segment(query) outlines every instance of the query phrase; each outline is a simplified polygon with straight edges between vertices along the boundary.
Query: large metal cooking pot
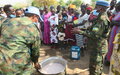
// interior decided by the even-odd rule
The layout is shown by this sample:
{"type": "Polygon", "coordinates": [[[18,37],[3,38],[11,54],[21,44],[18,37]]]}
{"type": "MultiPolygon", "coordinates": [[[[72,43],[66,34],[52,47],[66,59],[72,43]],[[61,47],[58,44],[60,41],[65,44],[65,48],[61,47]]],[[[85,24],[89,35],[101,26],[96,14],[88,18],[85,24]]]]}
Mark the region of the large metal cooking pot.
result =
{"type": "Polygon", "coordinates": [[[58,57],[51,57],[49,58],[44,60],[40,63],[41,67],[41,69],[39,70],[41,74],[42,75],[66,75],[66,69],[67,61],[65,59],[58,57]]]}

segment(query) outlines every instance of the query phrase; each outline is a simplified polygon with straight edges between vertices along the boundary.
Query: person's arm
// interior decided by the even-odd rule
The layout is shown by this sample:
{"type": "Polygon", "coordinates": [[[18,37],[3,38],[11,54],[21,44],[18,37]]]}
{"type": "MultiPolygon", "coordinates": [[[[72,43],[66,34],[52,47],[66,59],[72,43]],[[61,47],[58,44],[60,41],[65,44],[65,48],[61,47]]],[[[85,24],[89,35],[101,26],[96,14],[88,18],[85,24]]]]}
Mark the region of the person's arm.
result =
{"type": "Polygon", "coordinates": [[[35,42],[33,43],[31,49],[32,47],[31,54],[31,60],[35,63],[39,62],[38,61],[39,56],[40,44],[40,38],[39,37],[35,37],[35,42]]]}
{"type": "Polygon", "coordinates": [[[88,21],[89,17],[87,14],[84,14],[84,20],[80,23],[79,24],[75,24],[75,27],[80,26],[86,25],[84,24],[88,21]]]}
{"type": "Polygon", "coordinates": [[[60,37],[60,33],[58,33],[58,39],[60,37]]]}
{"type": "Polygon", "coordinates": [[[88,20],[84,20],[83,22],[79,24],[75,24],[74,27],[80,26],[84,25],[87,21],[88,20]]]}
{"type": "Polygon", "coordinates": [[[26,30],[29,30],[27,32],[28,36],[25,36],[30,38],[26,39],[26,41],[30,49],[30,51],[31,59],[34,64],[38,63],[39,53],[41,43],[40,38],[40,34],[38,29],[36,25],[34,24],[32,24],[28,26],[26,30]]]}
{"type": "Polygon", "coordinates": [[[94,39],[99,37],[99,35],[94,32],[99,29],[96,29],[92,31],[87,30],[85,31],[80,30],[79,33],[80,34],[82,34],[90,38],[94,39]]]}
{"type": "Polygon", "coordinates": [[[92,30],[86,30],[84,31],[78,28],[74,28],[72,31],[73,33],[82,34],[90,38],[94,39],[104,37],[106,36],[108,28],[107,25],[105,26],[102,27],[104,28],[101,28],[93,26],[91,29],[92,30]],[[104,31],[101,33],[98,31],[104,31]],[[101,30],[101,29],[102,29],[103,30],[101,30]]]}
{"type": "Polygon", "coordinates": [[[31,48],[31,59],[33,62],[36,69],[36,70],[40,69],[40,66],[38,62],[39,56],[40,54],[39,53],[41,42],[40,38],[40,34],[39,30],[35,24],[34,24],[32,28],[33,28],[31,32],[33,33],[33,37],[32,40],[33,40],[31,48]]]}
{"type": "Polygon", "coordinates": [[[58,18],[58,14],[55,14],[55,23],[57,26],[59,21],[58,18]]]}
{"type": "Polygon", "coordinates": [[[35,39],[34,37],[35,40],[32,46],[31,57],[32,61],[35,63],[36,63],[38,62],[39,54],[40,56],[39,52],[41,43],[40,39],[39,35],[40,36],[38,32],[38,35],[36,31],[35,35],[36,33],[35,39]]]}

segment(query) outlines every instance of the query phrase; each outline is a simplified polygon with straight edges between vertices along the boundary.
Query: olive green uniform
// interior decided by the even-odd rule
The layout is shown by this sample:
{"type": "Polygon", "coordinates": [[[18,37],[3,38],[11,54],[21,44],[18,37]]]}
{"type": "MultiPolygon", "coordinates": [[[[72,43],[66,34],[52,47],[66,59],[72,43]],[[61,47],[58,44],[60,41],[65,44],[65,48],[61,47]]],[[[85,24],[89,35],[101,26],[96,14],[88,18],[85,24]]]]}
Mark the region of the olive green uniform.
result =
{"type": "Polygon", "coordinates": [[[93,22],[93,24],[91,28],[85,31],[80,31],[80,34],[83,34],[87,36],[92,40],[89,41],[91,41],[89,45],[91,46],[90,58],[90,62],[89,67],[90,75],[101,75],[103,67],[103,54],[107,52],[107,46],[108,48],[107,43],[108,45],[107,40],[107,36],[109,29],[107,17],[103,14],[98,18],[98,19],[93,22]]]}
{"type": "Polygon", "coordinates": [[[4,23],[2,23],[1,27],[2,31],[1,29],[0,44],[0,75],[29,75],[34,71],[34,67],[32,66],[32,62],[37,62],[38,60],[39,55],[40,41],[39,32],[36,25],[32,23],[32,22],[29,18],[25,17],[21,18],[15,18],[4,21],[4,23]]]}

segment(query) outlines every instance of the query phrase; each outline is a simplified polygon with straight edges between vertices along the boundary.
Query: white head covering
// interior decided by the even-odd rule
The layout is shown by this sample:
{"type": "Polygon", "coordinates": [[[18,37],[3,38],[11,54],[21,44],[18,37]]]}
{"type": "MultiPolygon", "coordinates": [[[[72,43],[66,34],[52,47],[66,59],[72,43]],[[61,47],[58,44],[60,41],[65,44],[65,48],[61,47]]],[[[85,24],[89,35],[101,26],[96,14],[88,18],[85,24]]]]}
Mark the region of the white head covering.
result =
{"type": "Polygon", "coordinates": [[[33,6],[30,6],[26,8],[25,13],[29,13],[38,15],[40,18],[40,12],[38,8],[33,6]]]}

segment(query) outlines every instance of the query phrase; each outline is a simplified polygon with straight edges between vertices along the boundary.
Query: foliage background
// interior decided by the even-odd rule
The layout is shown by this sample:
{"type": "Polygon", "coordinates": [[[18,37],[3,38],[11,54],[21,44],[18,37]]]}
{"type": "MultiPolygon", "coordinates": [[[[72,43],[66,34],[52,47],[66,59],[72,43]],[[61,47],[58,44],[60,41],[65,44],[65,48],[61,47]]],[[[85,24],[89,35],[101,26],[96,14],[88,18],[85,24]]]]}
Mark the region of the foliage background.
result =
{"type": "MultiPolygon", "coordinates": [[[[83,3],[83,1],[90,1],[88,0],[0,0],[0,6],[3,6],[7,4],[11,4],[16,8],[23,8],[31,5],[39,7],[49,6],[48,7],[52,5],[55,6],[59,5],[64,6],[69,6],[71,4],[77,5],[75,6],[78,7],[82,4],[80,3],[83,3]]],[[[92,2],[92,6],[94,6],[95,2],[96,1],[98,0],[91,0],[92,2]]]]}

